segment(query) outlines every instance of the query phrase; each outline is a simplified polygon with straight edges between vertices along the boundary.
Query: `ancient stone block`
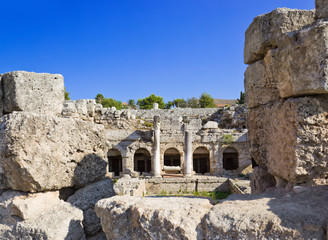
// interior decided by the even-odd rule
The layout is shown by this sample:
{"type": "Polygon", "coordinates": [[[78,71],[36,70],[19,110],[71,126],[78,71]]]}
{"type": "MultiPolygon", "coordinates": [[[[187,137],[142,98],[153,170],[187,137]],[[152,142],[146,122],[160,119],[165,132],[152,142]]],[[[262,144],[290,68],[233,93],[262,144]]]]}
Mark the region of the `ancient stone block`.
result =
{"type": "Polygon", "coordinates": [[[36,217],[49,209],[53,208],[54,206],[58,205],[61,200],[59,198],[59,192],[57,191],[51,191],[53,192],[38,193],[20,196],[17,196],[12,199],[11,210],[11,215],[13,215],[17,216],[23,220],[32,219],[36,217]]]}
{"type": "Polygon", "coordinates": [[[268,51],[264,59],[251,64],[247,69],[245,73],[245,87],[247,108],[251,108],[284,98],[308,95],[328,93],[328,22],[321,21],[294,32],[290,32],[280,39],[277,49],[268,51]]]}
{"type": "Polygon", "coordinates": [[[203,127],[203,129],[217,129],[218,127],[218,123],[214,121],[208,121],[203,127]]]}
{"type": "Polygon", "coordinates": [[[245,39],[244,60],[245,64],[250,64],[256,61],[263,59],[266,54],[267,50],[277,47],[279,41],[282,35],[285,33],[297,30],[301,28],[306,25],[311,24],[314,20],[314,11],[297,10],[284,8],[279,8],[267,14],[261,15],[255,18],[252,23],[248,28],[245,35],[245,39]]]}
{"type": "Polygon", "coordinates": [[[247,107],[250,108],[256,107],[260,105],[266,104],[272,101],[276,100],[280,98],[279,92],[277,86],[277,80],[275,77],[275,70],[274,66],[275,62],[275,53],[278,51],[275,49],[273,50],[269,50],[263,60],[260,60],[248,66],[245,73],[245,79],[244,83],[245,89],[245,98],[247,107]]]}
{"type": "Polygon", "coordinates": [[[251,193],[253,194],[257,194],[265,192],[268,189],[276,186],[276,182],[274,177],[270,174],[268,172],[266,168],[262,167],[255,167],[251,176],[251,183],[250,181],[251,189],[251,193]]]}
{"type": "Polygon", "coordinates": [[[85,239],[85,236],[82,225],[83,214],[81,210],[68,203],[58,199],[58,192],[53,192],[30,194],[9,190],[3,193],[0,197],[0,239],[85,239]]]}
{"type": "Polygon", "coordinates": [[[98,235],[102,230],[100,220],[96,215],[94,208],[97,201],[101,199],[111,197],[115,195],[113,188],[113,183],[110,179],[107,179],[91,184],[75,192],[75,194],[69,197],[67,201],[68,202],[74,205],[83,211],[84,218],[82,223],[84,228],[85,233],[89,236],[98,235]]]}
{"type": "Polygon", "coordinates": [[[249,139],[251,147],[251,155],[260,166],[267,167],[269,173],[275,177],[279,177],[290,183],[310,183],[315,179],[326,178],[328,175],[328,150],[326,146],[328,145],[328,99],[327,95],[313,97],[293,98],[272,103],[250,110],[248,119],[249,133],[249,139]]]}
{"type": "Polygon", "coordinates": [[[296,194],[290,194],[288,199],[282,194],[240,195],[235,194],[230,196],[227,200],[214,206],[204,218],[202,222],[205,230],[205,234],[204,239],[325,239],[328,208],[325,202],[327,198],[327,186],[310,189],[302,193],[296,194]]]}
{"type": "Polygon", "coordinates": [[[79,120],[60,118],[53,116],[22,112],[16,112],[3,116],[0,120],[0,139],[1,137],[0,152],[1,159],[0,163],[9,185],[12,189],[32,192],[59,189],[66,187],[78,186],[80,187],[93,182],[105,176],[107,163],[105,159],[106,153],[106,149],[105,145],[106,141],[104,127],[96,124],[79,120]]]}
{"type": "Polygon", "coordinates": [[[326,18],[328,18],[328,1],[326,0],[315,0],[316,13],[315,16],[317,19],[326,18]]]}
{"type": "Polygon", "coordinates": [[[97,215],[101,220],[103,229],[106,234],[108,239],[131,239],[131,235],[135,239],[203,239],[203,235],[200,223],[205,214],[211,209],[212,205],[208,199],[196,198],[184,198],[180,197],[160,198],[146,198],[136,197],[116,196],[112,198],[100,200],[95,207],[97,215]]]}
{"type": "Polygon", "coordinates": [[[284,38],[278,43],[278,50],[275,58],[273,75],[274,73],[275,76],[280,95],[282,98],[315,94],[328,93],[328,22],[319,21],[314,24],[297,31],[286,34],[284,38]]]}
{"type": "Polygon", "coordinates": [[[58,74],[39,73],[20,71],[5,73],[2,78],[4,109],[4,113],[10,113],[14,111],[25,111],[39,113],[47,113],[60,114],[62,110],[64,99],[64,84],[62,75],[58,74]]]}

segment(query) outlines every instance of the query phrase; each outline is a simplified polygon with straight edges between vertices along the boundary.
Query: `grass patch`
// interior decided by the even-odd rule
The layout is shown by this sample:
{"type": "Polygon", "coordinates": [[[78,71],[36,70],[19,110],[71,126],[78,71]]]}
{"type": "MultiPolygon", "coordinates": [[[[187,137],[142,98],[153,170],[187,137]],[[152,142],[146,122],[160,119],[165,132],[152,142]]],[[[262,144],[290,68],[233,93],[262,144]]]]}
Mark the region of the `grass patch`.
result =
{"type": "Polygon", "coordinates": [[[204,197],[212,198],[214,200],[218,200],[225,199],[232,193],[226,192],[222,192],[218,191],[214,192],[208,192],[204,191],[202,192],[198,192],[194,191],[193,194],[193,196],[204,197]]]}

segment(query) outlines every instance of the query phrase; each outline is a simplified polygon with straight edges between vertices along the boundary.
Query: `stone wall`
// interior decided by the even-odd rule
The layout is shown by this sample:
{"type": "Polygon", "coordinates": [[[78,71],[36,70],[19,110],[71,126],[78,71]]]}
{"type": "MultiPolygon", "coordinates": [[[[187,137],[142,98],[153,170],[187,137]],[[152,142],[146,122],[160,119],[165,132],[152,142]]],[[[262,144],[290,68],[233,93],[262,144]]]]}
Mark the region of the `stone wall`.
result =
{"type": "Polygon", "coordinates": [[[246,31],[245,50],[244,54],[245,62],[249,65],[245,73],[246,104],[249,109],[248,127],[252,156],[261,169],[255,172],[253,179],[253,192],[260,192],[271,186],[291,188],[294,184],[325,184],[328,176],[328,168],[327,164],[328,154],[326,150],[327,146],[327,116],[328,111],[327,104],[328,99],[327,76],[328,66],[327,62],[328,56],[328,21],[324,17],[327,12],[327,1],[317,0],[316,18],[314,11],[294,10],[282,8],[256,18],[246,31]],[[270,175],[274,177],[258,178],[255,174],[270,175]],[[267,182],[263,182],[266,178],[267,182]]]}
{"type": "Polygon", "coordinates": [[[218,178],[216,177],[198,178],[196,177],[192,179],[175,178],[173,179],[167,178],[169,179],[146,179],[146,187],[147,195],[157,195],[161,194],[168,195],[182,195],[184,194],[189,195],[195,192],[202,192],[204,191],[209,192],[214,191],[229,192],[230,190],[229,183],[226,181],[229,179],[222,177],[218,178]]]}

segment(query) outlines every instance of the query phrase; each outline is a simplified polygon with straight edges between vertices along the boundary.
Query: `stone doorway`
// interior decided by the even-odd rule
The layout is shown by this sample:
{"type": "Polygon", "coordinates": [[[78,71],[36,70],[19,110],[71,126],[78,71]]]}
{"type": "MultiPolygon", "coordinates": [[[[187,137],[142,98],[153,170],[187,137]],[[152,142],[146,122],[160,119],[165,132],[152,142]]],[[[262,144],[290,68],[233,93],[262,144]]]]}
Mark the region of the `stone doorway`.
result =
{"type": "Polygon", "coordinates": [[[143,172],[150,173],[151,171],[151,156],[148,150],[144,149],[139,149],[135,152],[134,157],[134,171],[139,172],[141,175],[143,172]]]}
{"type": "Polygon", "coordinates": [[[239,166],[238,161],[238,152],[235,148],[229,147],[225,149],[223,153],[223,168],[226,170],[237,170],[239,166]]]}
{"type": "Polygon", "coordinates": [[[199,147],[194,151],[193,156],[193,170],[197,173],[203,174],[205,173],[209,173],[210,171],[210,160],[209,151],[204,147],[199,147]]]}
{"type": "Polygon", "coordinates": [[[115,176],[119,176],[122,171],[122,158],[121,154],[118,150],[114,149],[110,149],[112,150],[109,150],[108,155],[107,153],[109,165],[109,172],[114,172],[115,176]]]}
{"type": "Polygon", "coordinates": [[[170,148],[166,150],[164,154],[164,166],[175,166],[177,167],[181,165],[180,154],[178,150],[174,148],[170,148]]]}
{"type": "Polygon", "coordinates": [[[166,150],[164,154],[164,169],[165,173],[170,174],[177,174],[181,172],[181,158],[180,154],[178,150],[174,148],[170,148],[166,150]]]}

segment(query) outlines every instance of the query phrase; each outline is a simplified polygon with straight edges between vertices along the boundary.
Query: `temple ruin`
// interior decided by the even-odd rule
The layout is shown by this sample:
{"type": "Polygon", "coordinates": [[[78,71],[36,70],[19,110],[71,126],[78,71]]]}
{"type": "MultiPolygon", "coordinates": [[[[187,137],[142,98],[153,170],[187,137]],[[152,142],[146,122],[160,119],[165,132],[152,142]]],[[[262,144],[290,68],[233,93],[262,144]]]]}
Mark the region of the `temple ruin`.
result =
{"type": "Polygon", "coordinates": [[[178,109],[160,110],[156,104],[151,110],[144,110],[104,108],[93,100],[64,101],[64,84],[62,75],[16,71],[0,75],[0,239],[243,239],[327,239],[328,219],[328,164],[328,83],[328,0],[316,0],[316,10],[309,11],[280,8],[266,14],[256,17],[246,32],[244,60],[248,67],[245,73],[245,85],[247,109],[243,106],[236,106],[213,109],[178,109]],[[145,196],[145,190],[151,196],[168,189],[174,193],[188,192],[200,190],[212,191],[227,188],[237,193],[216,204],[207,198],[145,196]],[[251,194],[245,194],[230,178],[247,173],[251,170],[251,194]]]}

